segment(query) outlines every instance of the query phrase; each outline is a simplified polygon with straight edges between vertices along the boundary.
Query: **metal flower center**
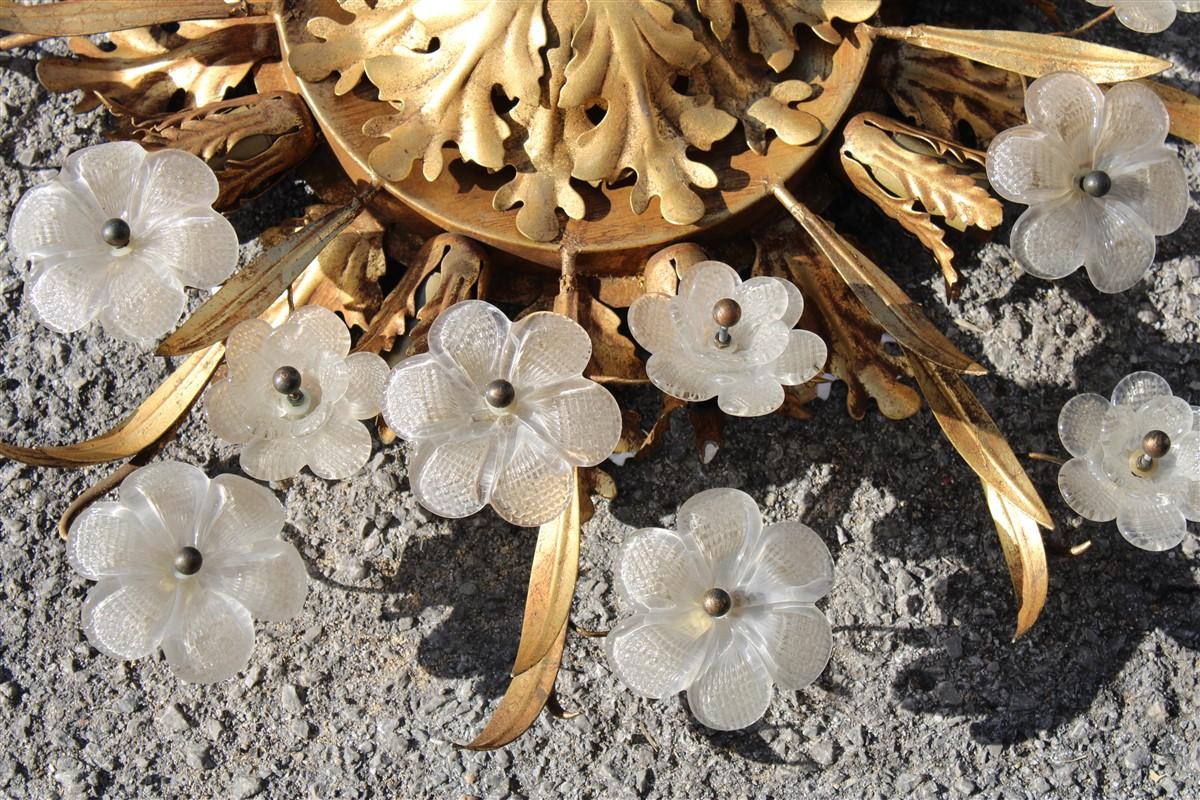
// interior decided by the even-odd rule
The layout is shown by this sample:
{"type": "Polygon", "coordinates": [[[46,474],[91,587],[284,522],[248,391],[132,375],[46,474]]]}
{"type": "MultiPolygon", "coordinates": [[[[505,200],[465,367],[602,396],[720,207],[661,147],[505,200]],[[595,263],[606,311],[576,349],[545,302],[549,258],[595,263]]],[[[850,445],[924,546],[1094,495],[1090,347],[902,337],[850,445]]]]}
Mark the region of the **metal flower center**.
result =
{"type": "Polygon", "coordinates": [[[490,382],[485,389],[484,396],[488,405],[495,409],[501,409],[508,408],[513,402],[515,398],[515,389],[509,381],[502,379],[497,379],[490,382]]]}
{"type": "Polygon", "coordinates": [[[187,576],[195,575],[201,569],[203,562],[203,558],[201,553],[197,548],[190,546],[185,546],[179,550],[175,557],[173,562],[175,571],[180,575],[187,576]]]}
{"type": "Polygon", "coordinates": [[[715,303],[712,312],[713,321],[719,326],[714,338],[717,346],[722,349],[727,347],[733,342],[729,329],[738,324],[742,316],[742,310],[739,304],[733,298],[723,298],[715,303]]]}
{"type": "Polygon", "coordinates": [[[1112,179],[1106,172],[1099,170],[1094,170],[1083,176],[1080,180],[1080,188],[1087,194],[1093,197],[1099,198],[1105,196],[1111,191],[1112,185],[1112,179]]]}
{"type": "Polygon", "coordinates": [[[273,374],[272,381],[273,388],[279,393],[285,395],[291,404],[298,407],[304,403],[305,395],[301,389],[302,381],[302,375],[296,367],[284,365],[278,368],[273,374]]]}
{"type": "Polygon", "coordinates": [[[1133,471],[1135,475],[1144,476],[1152,472],[1158,461],[1169,453],[1171,446],[1171,440],[1168,434],[1160,430],[1152,430],[1143,437],[1142,444],[1142,452],[1134,456],[1133,471]]]}
{"type": "Polygon", "coordinates": [[[105,242],[113,248],[120,249],[128,246],[131,240],[131,229],[128,223],[124,220],[120,218],[112,218],[105,222],[101,229],[101,236],[105,242]]]}
{"type": "Polygon", "coordinates": [[[705,594],[703,600],[703,605],[707,614],[714,618],[719,618],[724,616],[731,610],[733,603],[732,597],[726,590],[719,588],[711,588],[705,594]]]}

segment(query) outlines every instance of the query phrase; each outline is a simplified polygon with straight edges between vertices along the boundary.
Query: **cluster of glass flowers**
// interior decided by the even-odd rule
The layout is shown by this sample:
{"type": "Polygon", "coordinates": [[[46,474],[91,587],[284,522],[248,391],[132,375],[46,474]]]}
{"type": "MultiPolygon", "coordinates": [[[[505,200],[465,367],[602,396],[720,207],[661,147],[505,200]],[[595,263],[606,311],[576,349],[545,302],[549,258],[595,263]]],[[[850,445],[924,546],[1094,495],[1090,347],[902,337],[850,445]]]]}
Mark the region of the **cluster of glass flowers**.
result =
{"type": "Polygon", "coordinates": [[[744,728],[762,717],[768,707],[774,684],[793,691],[811,684],[825,668],[832,650],[830,624],[813,603],[831,590],[833,577],[832,558],[817,533],[795,521],[765,526],[755,500],[740,490],[721,488],[698,493],[679,508],[675,531],[655,528],[639,530],[625,540],[613,569],[618,595],[634,612],[615,626],[604,641],[613,670],[636,694],[661,700],[686,689],[690,710],[700,722],[716,730],[744,728]]]}
{"type": "Polygon", "coordinates": [[[1073,457],[1060,470],[1058,482],[1065,501],[1084,518],[1095,521],[1116,521],[1120,533],[1131,543],[1143,549],[1158,551],[1175,547],[1185,536],[1187,520],[1200,521],[1200,409],[1173,395],[1170,386],[1162,377],[1150,372],[1139,372],[1127,376],[1117,384],[1110,400],[1095,394],[1082,394],[1071,399],[1061,410],[1058,426],[1063,445],[1073,457]]]}
{"type": "Polygon", "coordinates": [[[1103,7],[1115,7],[1118,19],[1124,26],[1143,33],[1156,33],[1166,30],[1174,22],[1178,12],[1200,12],[1200,0],[1087,0],[1093,5],[1103,7]]]}
{"type": "Polygon", "coordinates": [[[987,154],[987,174],[992,187],[1005,198],[1029,206],[1013,226],[1009,240],[1014,253],[1025,270],[1040,278],[1059,279],[1084,266],[1092,283],[1102,292],[1122,292],[1138,282],[1155,259],[1156,237],[1173,232],[1182,225],[1189,203],[1186,175],[1176,152],[1164,143],[1171,123],[1164,103],[1149,89],[1137,83],[1121,83],[1104,92],[1085,75],[1062,71],[1038,79],[1027,89],[1025,102],[1029,124],[1004,131],[993,140],[987,154]]]}

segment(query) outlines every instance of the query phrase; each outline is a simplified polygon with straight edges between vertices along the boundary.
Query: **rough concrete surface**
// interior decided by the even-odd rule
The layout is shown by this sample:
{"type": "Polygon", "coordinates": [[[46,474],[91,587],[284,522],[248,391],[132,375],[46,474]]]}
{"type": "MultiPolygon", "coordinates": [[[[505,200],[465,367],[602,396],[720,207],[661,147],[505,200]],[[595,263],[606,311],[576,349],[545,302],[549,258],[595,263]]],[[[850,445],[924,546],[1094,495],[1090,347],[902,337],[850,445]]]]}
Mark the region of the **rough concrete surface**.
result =
{"type": "MultiPolygon", "coordinates": [[[[353,797],[1200,798],[1200,565],[1195,530],[1175,551],[1148,554],[1126,545],[1112,525],[1083,522],[1060,501],[1052,464],[1030,463],[1030,472],[1059,523],[1058,542],[1095,541],[1082,558],[1052,558],[1049,603],[1033,632],[1013,644],[1014,607],[1009,581],[977,481],[946,443],[928,412],[898,424],[872,414],[856,424],[844,412],[843,387],[805,423],[779,418],[730,421],[726,445],[708,466],[697,461],[687,420],[678,418],[659,457],[613,469],[621,494],[587,525],[574,620],[599,629],[616,620],[610,563],[618,543],[637,527],[670,522],[677,505],[700,489],[735,485],[753,494],[771,520],[801,518],[824,536],[836,560],[837,582],[824,606],[836,631],[832,662],[814,687],[777,693],[764,720],[744,732],[715,734],[692,721],[683,698],[646,702],[612,677],[598,640],[571,637],[558,686],[563,703],[584,713],[568,722],[545,717],[508,750],[484,755],[454,748],[480,730],[503,690],[515,647],[534,534],[509,527],[490,512],[448,523],[419,510],[408,491],[403,446],[378,447],[366,472],[337,484],[307,474],[274,487],[288,509],[285,535],[302,552],[313,580],[303,616],[287,624],[260,624],[251,666],[237,678],[209,688],[178,683],[160,657],[122,664],[96,653],[81,633],[78,614],[89,584],[70,570],[54,526],[68,502],[106,470],[56,471],[0,462],[0,797],[95,797],[331,798],[353,797]]],[[[1182,230],[1160,241],[1159,260],[1144,281],[1119,297],[1099,294],[1080,273],[1054,284],[1018,275],[1006,245],[1007,225],[990,245],[959,248],[967,285],[960,300],[947,303],[930,257],[863,201],[836,213],[965,351],[978,357],[992,373],[970,382],[1019,452],[1060,450],[1054,425],[1061,405],[1080,390],[1106,393],[1129,370],[1155,369],[1194,403],[1200,403],[1196,350],[1200,337],[1200,148],[1174,141],[1188,165],[1194,208],[1182,230]]],[[[0,275],[0,437],[23,444],[64,442],[99,433],[115,424],[169,372],[162,360],[91,331],[66,337],[36,325],[20,300],[25,267],[4,254],[0,275]]],[[[102,116],[71,114],[72,97],[50,95],[32,79],[32,57],[64,47],[51,43],[0,55],[0,213],[6,219],[22,191],[49,178],[69,151],[101,141],[102,116]]],[[[1157,37],[1140,37],[1107,22],[1091,38],[1160,55],[1176,63],[1165,80],[1200,94],[1199,13],[1157,37]]],[[[977,2],[917,2],[913,19],[1048,31],[1047,21],[1022,0],[977,2]]],[[[238,470],[235,454],[195,414],[164,454],[217,472],[238,470]]],[[[250,254],[258,232],[309,202],[304,186],[289,180],[233,219],[250,254]]],[[[1063,1],[1067,21],[1077,24],[1098,10],[1080,0],[1063,1]]],[[[624,396],[650,414],[656,400],[645,391],[624,396]]]]}

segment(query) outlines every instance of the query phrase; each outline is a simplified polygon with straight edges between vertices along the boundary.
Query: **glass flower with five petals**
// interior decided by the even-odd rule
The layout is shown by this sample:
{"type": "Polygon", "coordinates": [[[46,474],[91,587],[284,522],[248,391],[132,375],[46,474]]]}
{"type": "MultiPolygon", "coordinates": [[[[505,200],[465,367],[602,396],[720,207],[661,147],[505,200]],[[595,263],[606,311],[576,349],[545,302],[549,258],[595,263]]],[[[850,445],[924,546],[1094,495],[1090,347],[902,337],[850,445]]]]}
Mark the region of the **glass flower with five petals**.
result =
{"type": "Polygon", "coordinates": [[[399,436],[415,446],[408,463],[413,494],[424,507],[443,517],[458,518],[473,514],[489,503],[502,518],[517,526],[536,526],[554,519],[568,503],[574,467],[595,465],[612,454],[621,434],[622,417],[615,399],[603,386],[581,376],[591,357],[591,341],[582,327],[567,317],[547,312],[533,313],[512,324],[494,305],[470,299],[456,304],[441,314],[429,330],[429,352],[406,359],[394,369],[388,381],[382,413],[387,424],[399,436]]]}
{"type": "Polygon", "coordinates": [[[66,547],[69,562],[81,576],[97,582],[89,591],[81,616],[88,640],[104,654],[123,660],[142,658],[162,649],[173,672],[184,681],[207,684],[230,677],[246,667],[254,646],[254,619],[285,621],[299,614],[307,592],[307,572],[295,547],[279,538],[284,522],[284,508],[272,492],[243,477],[226,474],[210,480],[199,468],[177,462],[158,462],[134,471],[121,484],[117,501],[95,503],[78,516],[71,525],[66,547]]]}
{"type": "Polygon", "coordinates": [[[1188,12],[1200,12],[1200,0],[1088,0],[1092,5],[1104,7],[1115,7],[1118,20],[1129,29],[1144,33],[1159,33],[1170,27],[1179,11],[1188,12]]]}
{"type": "Polygon", "coordinates": [[[727,414],[745,417],[760,416],[778,409],[785,399],[783,386],[802,384],[819,374],[828,354],[824,340],[810,331],[794,329],[803,312],[803,297],[791,282],[772,277],[755,277],[743,282],[731,266],[715,261],[697,263],[684,274],[675,296],[653,293],[640,296],[629,309],[629,327],[636,341],[651,354],[645,368],[652,383],[668,395],[687,401],[703,401],[716,397],[720,408],[727,414]]]}
{"type": "Polygon", "coordinates": [[[691,712],[707,727],[722,730],[742,729],[759,719],[768,708],[774,683],[793,691],[811,684],[825,668],[831,653],[831,629],[825,617],[813,604],[832,587],[833,569],[829,551],[816,533],[797,521],[764,525],[758,508],[751,496],[732,488],[701,491],[679,509],[675,530],[651,528],[637,531],[624,542],[614,568],[618,596],[635,612],[617,624],[605,639],[606,652],[615,674],[640,696],[662,699],[686,689],[691,712]]]}
{"type": "Polygon", "coordinates": [[[336,480],[348,477],[363,467],[372,452],[370,431],[360,421],[377,415],[387,372],[386,362],[374,353],[349,353],[352,338],[345,324],[334,312],[319,306],[305,306],[295,310],[278,329],[258,319],[243,321],[231,333],[226,344],[227,377],[211,386],[206,400],[209,425],[222,440],[241,445],[240,465],[248,475],[268,482],[295,476],[307,465],[319,477],[336,480]]]}
{"type": "Polygon", "coordinates": [[[1155,93],[1139,83],[1117,83],[1106,94],[1088,78],[1075,72],[1058,72],[1037,79],[1027,89],[1025,103],[1029,124],[1001,132],[989,146],[986,171],[991,185],[1003,198],[1030,206],[1011,228],[1010,244],[1023,269],[1036,277],[1059,280],[1084,265],[1092,284],[1104,293],[1125,291],[1139,281],[1155,259],[1156,239],[1180,228],[1190,205],[1186,176],[1176,151],[1164,143],[1171,123],[1165,106],[1155,93]]]}
{"type": "Polygon", "coordinates": [[[118,142],[87,147],[70,155],[56,179],[28,191],[18,203],[9,225],[8,240],[15,252],[32,263],[24,294],[36,317],[47,326],[62,333],[78,331],[98,318],[107,333],[116,338],[147,345],[172,329],[184,311],[186,299],[184,286],[210,288],[223,282],[238,264],[238,240],[232,225],[212,208],[220,187],[211,168],[198,157],[173,148],[149,153],[136,143],[118,142]]]}
{"type": "Polygon", "coordinates": [[[1200,409],[1173,395],[1167,380],[1151,372],[1136,372],[1119,381],[1110,400],[1095,394],[1078,395],[1064,404],[1058,423],[1060,438],[1072,457],[1059,471],[1059,487],[1067,503],[1084,518],[1095,521],[1116,521],[1120,533],[1133,545],[1147,550],[1164,551],[1180,543],[1186,532],[1186,521],[1200,521],[1200,409]]]}

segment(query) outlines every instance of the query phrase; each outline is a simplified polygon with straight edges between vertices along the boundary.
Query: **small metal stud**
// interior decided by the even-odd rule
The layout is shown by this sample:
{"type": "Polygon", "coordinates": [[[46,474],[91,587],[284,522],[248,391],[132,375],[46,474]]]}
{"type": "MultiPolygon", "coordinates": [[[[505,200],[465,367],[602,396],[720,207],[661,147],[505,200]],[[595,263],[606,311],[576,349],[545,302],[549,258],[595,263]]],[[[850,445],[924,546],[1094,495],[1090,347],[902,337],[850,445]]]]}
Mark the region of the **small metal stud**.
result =
{"type": "Polygon", "coordinates": [[[1106,172],[1099,170],[1094,170],[1083,176],[1080,181],[1080,188],[1087,194],[1093,197],[1099,198],[1108,194],[1112,188],[1112,179],[1106,172]]]}
{"type": "Polygon", "coordinates": [[[728,592],[720,588],[711,588],[705,594],[703,600],[703,605],[706,612],[712,617],[717,618],[722,617],[730,611],[733,605],[732,598],[728,592]]]}
{"type": "Polygon", "coordinates": [[[281,366],[273,373],[272,384],[275,390],[281,394],[288,395],[295,393],[301,388],[302,382],[302,376],[299,370],[291,366],[281,366]]]}
{"type": "Polygon", "coordinates": [[[1152,459],[1158,459],[1164,457],[1169,451],[1171,447],[1171,440],[1168,434],[1160,430],[1152,430],[1146,434],[1142,441],[1142,447],[1144,454],[1152,459]]]}
{"type": "Polygon", "coordinates": [[[203,558],[201,552],[194,547],[186,546],[179,550],[174,559],[174,568],[179,575],[188,576],[194,575],[200,570],[203,563],[203,558]]]}
{"type": "Polygon", "coordinates": [[[717,347],[724,349],[731,345],[732,337],[727,327],[720,327],[717,331],[714,337],[717,347]]]}
{"type": "Polygon", "coordinates": [[[484,393],[485,399],[489,406],[499,409],[506,408],[511,405],[515,397],[515,390],[513,386],[509,381],[502,379],[496,379],[489,383],[486,388],[484,393]]]}
{"type": "Polygon", "coordinates": [[[725,298],[715,302],[712,312],[713,319],[717,324],[723,328],[728,328],[738,324],[742,315],[742,310],[739,304],[731,298],[725,298]]]}
{"type": "Polygon", "coordinates": [[[105,222],[101,229],[101,235],[106,244],[118,249],[123,248],[129,245],[131,238],[131,230],[129,224],[124,220],[120,218],[113,218],[105,222]]]}

